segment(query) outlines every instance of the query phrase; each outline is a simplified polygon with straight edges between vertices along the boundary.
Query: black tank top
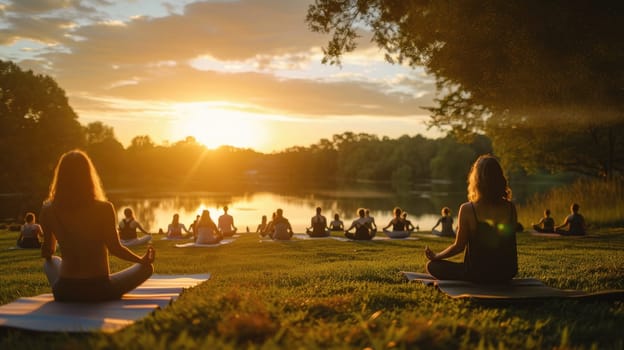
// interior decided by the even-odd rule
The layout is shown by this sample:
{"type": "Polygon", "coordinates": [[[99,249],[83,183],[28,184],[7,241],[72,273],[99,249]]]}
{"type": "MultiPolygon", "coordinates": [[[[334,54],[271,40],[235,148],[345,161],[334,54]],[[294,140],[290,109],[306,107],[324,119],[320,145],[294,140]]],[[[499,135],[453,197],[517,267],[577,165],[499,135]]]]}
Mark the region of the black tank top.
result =
{"type": "Polygon", "coordinates": [[[135,221],[132,219],[128,220],[124,219],[122,219],[124,224],[120,229],[119,236],[120,234],[120,239],[125,240],[135,239],[138,237],[136,232],[136,228],[132,227],[131,223],[135,221]]]}
{"type": "Polygon", "coordinates": [[[395,217],[392,227],[393,227],[393,231],[404,231],[405,229],[405,222],[401,219],[396,219],[395,217]]]}
{"type": "Polygon", "coordinates": [[[513,207],[510,202],[510,217],[509,224],[498,224],[493,226],[485,222],[480,222],[477,217],[474,205],[471,203],[477,226],[476,232],[469,235],[464,259],[467,275],[469,280],[480,282],[503,282],[512,279],[517,273],[517,252],[515,230],[513,207]]]}

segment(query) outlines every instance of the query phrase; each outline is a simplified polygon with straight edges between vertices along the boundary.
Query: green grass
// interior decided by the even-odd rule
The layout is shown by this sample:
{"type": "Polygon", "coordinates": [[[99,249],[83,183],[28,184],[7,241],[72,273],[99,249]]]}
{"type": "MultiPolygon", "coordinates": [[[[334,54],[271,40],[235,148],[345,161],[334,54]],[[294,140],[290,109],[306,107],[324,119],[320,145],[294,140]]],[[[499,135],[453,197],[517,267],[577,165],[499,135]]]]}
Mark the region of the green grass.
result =
{"type": "MultiPolygon", "coordinates": [[[[425,262],[423,251],[425,244],[439,251],[451,242],[447,239],[421,239],[417,241],[340,242],[327,240],[260,243],[254,234],[239,237],[234,243],[214,249],[174,249],[172,242],[156,240],[156,272],[160,274],[213,273],[210,280],[185,292],[169,306],[114,334],[59,334],[0,329],[0,349],[35,348],[84,349],[182,349],[191,348],[220,349],[328,349],[446,349],[450,348],[471,349],[622,349],[624,345],[624,302],[581,303],[569,300],[557,300],[541,303],[492,307],[448,298],[430,287],[405,282],[399,271],[423,271],[425,262]]],[[[537,277],[554,287],[583,289],[589,291],[624,288],[624,229],[601,230],[597,238],[565,239],[542,239],[521,234],[519,238],[520,277],[537,277]]],[[[14,244],[16,234],[0,230],[0,302],[6,303],[23,296],[31,296],[50,291],[41,269],[42,262],[37,251],[5,250],[14,244]]],[[[114,258],[111,262],[113,271],[128,266],[114,258]]]]}
{"type": "Polygon", "coordinates": [[[528,200],[525,205],[519,206],[518,211],[519,221],[528,229],[532,223],[537,223],[543,215],[544,209],[549,209],[557,225],[561,224],[570,213],[571,204],[577,202],[580,206],[580,212],[585,218],[590,228],[617,226],[624,226],[624,183],[624,179],[620,178],[608,181],[596,179],[590,180],[581,180],[571,184],[555,188],[546,193],[537,195],[528,200]]]}

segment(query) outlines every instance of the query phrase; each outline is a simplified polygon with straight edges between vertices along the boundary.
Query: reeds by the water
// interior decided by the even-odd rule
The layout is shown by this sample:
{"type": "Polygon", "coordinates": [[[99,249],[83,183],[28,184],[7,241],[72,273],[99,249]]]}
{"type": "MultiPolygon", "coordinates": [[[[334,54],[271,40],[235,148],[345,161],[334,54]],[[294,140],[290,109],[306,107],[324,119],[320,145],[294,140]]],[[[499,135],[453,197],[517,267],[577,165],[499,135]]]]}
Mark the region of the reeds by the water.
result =
{"type": "Polygon", "coordinates": [[[620,177],[608,180],[596,179],[583,179],[570,184],[555,188],[546,193],[536,195],[518,208],[518,218],[525,228],[529,228],[531,224],[539,221],[545,209],[549,209],[557,225],[562,223],[566,216],[570,214],[570,205],[577,202],[580,206],[580,213],[584,216],[587,224],[591,227],[624,226],[624,178],[620,177]]]}

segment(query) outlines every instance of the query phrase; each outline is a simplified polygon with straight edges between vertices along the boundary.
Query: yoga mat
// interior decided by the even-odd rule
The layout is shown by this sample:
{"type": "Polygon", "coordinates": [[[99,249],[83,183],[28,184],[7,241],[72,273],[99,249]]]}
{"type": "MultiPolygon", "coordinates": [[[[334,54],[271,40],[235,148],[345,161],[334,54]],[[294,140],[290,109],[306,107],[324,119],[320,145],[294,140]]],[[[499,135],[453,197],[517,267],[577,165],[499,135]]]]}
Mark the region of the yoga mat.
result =
{"type": "Polygon", "coordinates": [[[598,238],[599,236],[594,234],[594,235],[589,234],[581,235],[563,235],[555,233],[541,233],[533,231],[534,232],[530,232],[530,235],[537,237],[556,238],[598,238]]]}
{"type": "Polygon", "coordinates": [[[146,316],[157,308],[163,308],[176,299],[183,289],[192,287],[210,278],[210,273],[191,275],[154,275],[140,286],[125,295],[119,300],[89,303],[77,303],[55,302],[51,293],[43,294],[33,297],[24,297],[5,305],[0,306],[0,326],[37,331],[58,332],[97,332],[112,333],[130,325],[146,316]]]}
{"type": "Polygon", "coordinates": [[[305,234],[294,234],[292,238],[294,239],[305,240],[331,240],[344,241],[348,241],[350,240],[345,237],[332,236],[318,237],[310,237],[309,235],[305,234]]]}
{"type": "Polygon", "coordinates": [[[123,243],[121,244],[127,247],[137,246],[141,245],[146,244],[152,241],[152,239],[144,241],[138,238],[136,239],[126,240],[122,240],[119,242],[123,243]]]}
{"type": "Polygon", "coordinates": [[[166,240],[177,241],[184,240],[193,239],[193,237],[189,235],[190,236],[174,237],[168,237],[166,236],[161,238],[161,240],[166,240]]]}
{"type": "Polygon", "coordinates": [[[413,233],[409,231],[390,231],[384,230],[381,232],[387,236],[387,237],[395,239],[403,239],[408,237],[413,233]]]}
{"type": "Polygon", "coordinates": [[[193,242],[186,243],[180,244],[175,244],[176,247],[181,248],[212,248],[217,247],[231,243],[235,240],[231,238],[227,238],[229,239],[223,239],[219,242],[214,244],[200,244],[193,242]]]}
{"type": "Polygon", "coordinates": [[[397,238],[393,238],[385,236],[376,236],[371,239],[376,241],[383,240],[399,241],[410,240],[419,240],[419,238],[417,237],[413,237],[397,238]]]}
{"type": "Polygon", "coordinates": [[[560,289],[547,286],[542,281],[535,279],[514,279],[508,283],[504,284],[478,284],[466,281],[446,280],[437,280],[432,276],[427,274],[411,272],[401,272],[410,282],[418,282],[435,287],[445,294],[453,298],[460,299],[468,299],[478,301],[498,301],[511,302],[537,300],[555,298],[568,298],[588,300],[624,300],[624,290],[611,290],[595,292],[590,293],[579,290],[560,289]]]}

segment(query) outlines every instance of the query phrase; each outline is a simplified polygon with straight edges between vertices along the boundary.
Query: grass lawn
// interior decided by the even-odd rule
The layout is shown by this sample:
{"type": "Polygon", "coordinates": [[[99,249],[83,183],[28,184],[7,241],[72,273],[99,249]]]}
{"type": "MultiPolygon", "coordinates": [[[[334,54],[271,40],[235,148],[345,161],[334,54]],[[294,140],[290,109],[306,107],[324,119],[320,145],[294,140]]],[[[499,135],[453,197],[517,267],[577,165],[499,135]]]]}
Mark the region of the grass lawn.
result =
{"type": "MultiPolygon", "coordinates": [[[[425,271],[423,249],[426,244],[438,251],[450,243],[450,239],[422,238],[417,241],[341,242],[329,240],[260,243],[256,234],[244,234],[233,243],[213,249],[182,249],[173,247],[173,242],[156,240],[156,272],[160,274],[213,273],[210,280],[186,292],[171,305],[114,334],[52,334],[0,329],[0,348],[121,349],[249,348],[260,349],[364,349],[446,349],[451,348],[480,349],[624,349],[624,302],[583,303],[567,300],[493,307],[450,299],[432,288],[405,282],[399,271],[425,271]]],[[[520,277],[537,277],[553,287],[588,290],[624,289],[624,228],[600,230],[597,238],[550,239],[518,234],[520,277]]],[[[0,230],[0,302],[4,304],[23,296],[31,296],[50,291],[41,268],[42,264],[38,251],[6,250],[14,245],[17,233],[0,230]]],[[[113,258],[111,262],[113,271],[126,267],[126,263],[113,258]]],[[[134,249],[142,255],[145,246],[134,249]]]]}

